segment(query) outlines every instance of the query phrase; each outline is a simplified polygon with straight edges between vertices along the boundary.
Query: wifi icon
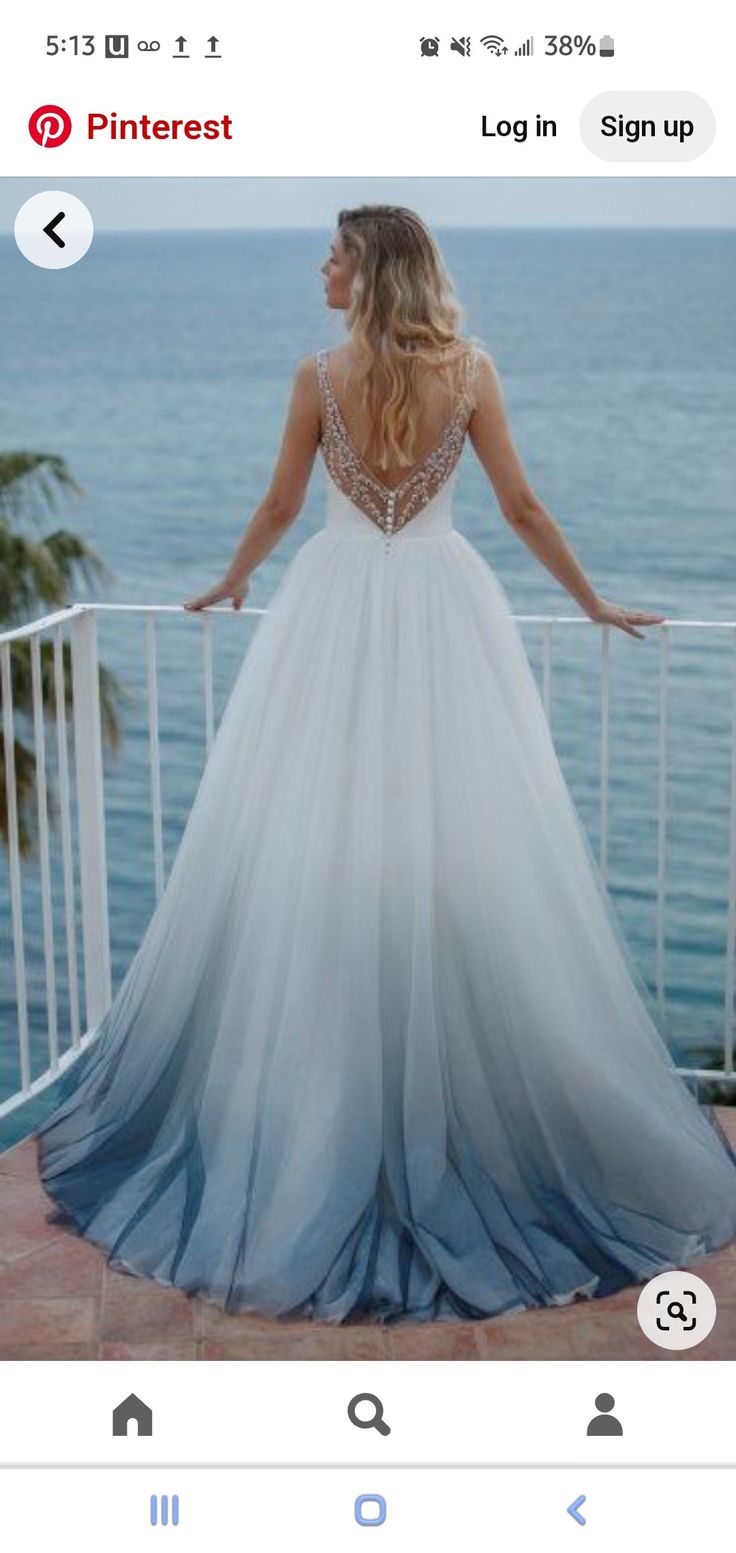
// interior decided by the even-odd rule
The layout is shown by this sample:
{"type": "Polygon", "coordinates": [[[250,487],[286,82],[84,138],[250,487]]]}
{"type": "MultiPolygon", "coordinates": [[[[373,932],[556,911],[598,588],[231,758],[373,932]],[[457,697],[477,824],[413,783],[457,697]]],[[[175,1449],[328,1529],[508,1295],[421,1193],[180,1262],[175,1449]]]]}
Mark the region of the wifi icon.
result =
{"type": "Polygon", "coordinates": [[[495,35],[487,35],[481,38],[481,43],[489,52],[498,57],[509,52],[502,37],[495,35]]]}

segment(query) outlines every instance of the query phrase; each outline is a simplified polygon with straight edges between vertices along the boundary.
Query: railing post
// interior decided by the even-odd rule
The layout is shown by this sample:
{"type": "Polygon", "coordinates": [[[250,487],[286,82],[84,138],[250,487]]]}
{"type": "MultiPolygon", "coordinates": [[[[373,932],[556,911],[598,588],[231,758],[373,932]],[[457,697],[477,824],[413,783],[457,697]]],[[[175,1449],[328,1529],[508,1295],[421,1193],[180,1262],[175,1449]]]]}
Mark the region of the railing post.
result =
{"type": "Polygon", "coordinates": [[[75,766],[79,836],[80,880],[86,999],[86,1029],[92,1029],[99,1023],[111,1003],[111,980],[103,787],[103,775],[96,620],[93,610],[84,610],[71,622],[71,643],[75,766]]]}
{"type": "Polygon", "coordinates": [[[600,640],[600,755],[599,778],[599,865],[604,881],[608,882],[609,808],[610,759],[609,748],[610,718],[610,626],[605,624],[601,627],[600,640]]]}
{"type": "Polygon", "coordinates": [[[724,1071],[731,1076],[734,1070],[735,1014],[734,1003],[736,980],[736,628],[732,637],[733,656],[731,740],[730,805],[727,922],[726,963],[724,1021],[724,1071]]]}

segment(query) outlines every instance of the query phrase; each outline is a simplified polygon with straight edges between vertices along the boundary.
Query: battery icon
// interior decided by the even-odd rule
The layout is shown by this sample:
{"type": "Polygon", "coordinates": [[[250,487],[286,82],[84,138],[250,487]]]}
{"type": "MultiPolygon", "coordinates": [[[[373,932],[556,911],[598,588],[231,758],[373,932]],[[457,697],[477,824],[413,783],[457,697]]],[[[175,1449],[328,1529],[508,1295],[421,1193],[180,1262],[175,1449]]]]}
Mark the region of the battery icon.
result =
{"type": "Polygon", "coordinates": [[[601,57],[613,57],[614,53],[614,40],[612,36],[608,35],[604,35],[600,40],[599,47],[599,53],[601,57]]]}

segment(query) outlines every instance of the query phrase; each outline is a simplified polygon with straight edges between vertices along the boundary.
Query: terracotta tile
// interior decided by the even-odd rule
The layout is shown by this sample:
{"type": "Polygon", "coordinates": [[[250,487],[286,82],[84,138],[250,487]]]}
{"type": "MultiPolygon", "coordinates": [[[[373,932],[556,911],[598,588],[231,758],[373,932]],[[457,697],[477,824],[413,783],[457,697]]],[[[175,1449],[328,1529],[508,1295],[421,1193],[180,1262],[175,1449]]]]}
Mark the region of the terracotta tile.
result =
{"type": "Polygon", "coordinates": [[[721,1124],[732,1145],[736,1147],[736,1106],[729,1106],[727,1107],[716,1107],[716,1113],[721,1124]]]}
{"type": "Polygon", "coordinates": [[[350,1360],[387,1360],[391,1358],[390,1339],[387,1329],[377,1324],[366,1326],[355,1324],[344,1329],[345,1349],[345,1359],[350,1360]]]}
{"type": "Polygon", "coordinates": [[[397,1360],[475,1360],[479,1358],[475,1324],[435,1322],[395,1325],[388,1329],[390,1358],[397,1360]]]}
{"type": "Polygon", "coordinates": [[[718,1303],[722,1299],[736,1300],[736,1256],[732,1256],[727,1253],[717,1253],[697,1265],[692,1270],[706,1282],[711,1289],[718,1303]]]}
{"type": "Polygon", "coordinates": [[[701,1268],[708,1269],[714,1262],[723,1263],[730,1263],[732,1266],[736,1261],[736,1241],[734,1241],[716,1252],[713,1253],[699,1263],[694,1264],[693,1271],[700,1273],[701,1268]]]}
{"type": "Polygon", "coordinates": [[[132,1297],[139,1296],[142,1300],[148,1295],[157,1295],[164,1301],[171,1303],[184,1302],[192,1311],[196,1303],[195,1299],[183,1290],[142,1274],[124,1272],[113,1267],[105,1256],[104,1273],[104,1297],[126,1294],[132,1297]]]}
{"type": "Polygon", "coordinates": [[[576,1325],[541,1325],[533,1331],[522,1332],[518,1327],[484,1327],[478,1335],[479,1349],[484,1359],[565,1361],[600,1358],[610,1360],[639,1359],[652,1357],[647,1351],[648,1345],[639,1330],[633,1332],[629,1322],[611,1318],[591,1320],[581,1316],[576,1325]]]}
{"type": "Polygon", "coordinates": [[[242,1361],[267,1360],[276,1358],[290,1360],[300,1357],[297,1351],[298,1344],[294,1344],[291,1349],[281,1350],[277,1353],[270,1351],[268,1340],[260,1347],[254,1340],[242,1338],[229,1341],[225,1339],[205,1338],[198,1347],[198,1359],[210,1362],[217,1361],[242,1361]]]}
{"type": "Polygon", "coordinates": [[[254,1312],[227,1312],[213,1302],[202,1299],[197,1301],[201,1317],[202,1335],[207,1336],[222,1337],[229,1341],[239,1337],[249,1338],[253,1333],[260,1332],[270,1335],[285,1332],[303,1334],[324,1326],[328,1330],[332,1329],[325,1323],[314,1323],[304,1319],[291,1321],[264,1315],[254,1312]]]}
{"type": "Polygon", "coordinates": [[[10,1174],[16,1177],[34,1180],[38,1180],[37,1160],[35,1144],[32,1140],[27,1140],[0,1154],[0,1175],[10,1174]]]}
{"type": "Polygon", "coordinates": [[[121,1343],[104,1343],[100,1344],[99,1359],[104,1360],[151,1360],[162,1361],[195,1360],[197,1356],[196,1343],[174,1342],[172,1343],[131,1344],[121,1343]]]}
{"type": "Polygon", "coordinates": [[[271,1334],[254,1331],[248,1336],[205,1338],[201,1347],[201,1358],[205,1360],[319,1360],[384,1359],[388,1356],[380,1331],[356,1333],[353,1328],[347,1329],[337,1327],[332,1330],[322,1329],[299,1333],[291,1329],[271,1334]]]}
{"type": "Polygon", "coordinates": [[[145,1344],[195,1340],[193,1302],[181,1291],[161,1286],[153,1280],[117,1273],[106,1267],[103,1288],[100,1333],[104,1343],[145,1344]]]}
{"type": "Polygon", "coordinates": [[[98,1302],[90,1296],[71,1298],[24,1298],[0,1299],[0,1341],[7,1347],[17,1344],[27,1348],[58,1346],[80,1342],[91,1343],[98,1339],[98,1302]]]}
{"type": "Polygon", "coordinates": [[[518,1318],[504,1318],[496,1322],[482,1323],[479,1330],[479,1348],[484,1359],[612,1360],[642,1360],[663,1362],[693,1358],[736,1357],[736,1309],[721,1312],[713,1334],[696,1348],[679,1353],[659,1348],[645,1337],[638,1325],[635,1315],[622,1311],[613,1312],[605,1308],[608,1302],[595,1303],[593,1309],[539,1313],[541,1319],[532,1327],[531,1323],[522,1329],[518,1318]]]}
{"type": "Polygon", "coordinates": [[[570,1357],[574,1359],[600,1358],[614,1360],[642,1360],[651,1359],[654,1352],[660,1352],[647,1339],[638,1324],[635,1311],[606,1311],[603,1301],[599,1309],[589,1312],[583,1311],[575,1324],[570,1327],[570,1357]]]}
{"type": "Polygon", "coordinates": [[[736,1343],[730,1339],[719,1341],[714,1334],[706,1342],[694,1349],[667,1357],[675,1357],[681,1360],[722,1361],[729,1361],[733,1362],[736,1358],[736,1343]]]}
{"type": "Polygon", "coordinates": [[[718,1346],[720,1356],[736,1360],[736,1300],[731,1299],[727,1300],[719,1299],[716,1322],[711,1333],[699,1349],[703,1357],[715,1357],[714,1350],[718,1346]]]}
{"type": "Polygon", "coordinates": [[[30,1252],[19,1260],[0,1268],[0,1300],[18,1296],[40,1296],[53,1297],[77,1295],[91,1295],[101,1298],[104,1262],[100,1251],[82,1240],[62,1232],[51,1244],[30,1252]]]}
{"type": "Polygon", "coordinates": [[[60,1233],[59,1227],[50,1225],[45,1216],[51,1206],[40,1185],[32,1181],[9,1175],[5,1175],[0,1178],[0,1266],[8,1265],[29,1252],[49,1243],[60,1233]]]}
{"type": "Polygon", "coordinates": [[[0,1341],[0,1362],[33,1360],[38,1361],[62,1361],[97,1360],[99,1356],[98,1345],[94,1343],[71,1343],[67,1344],[41,1343],[32,1346],[18,1345],[8,1345],[0,1341]]]}
{"type": "Polygon", "coordinates": [[[57,1211],[56,1205],[53,1200],[45,1190],[37,1175],[27,1175],[13,1173],[0,1176],[0,1193],[22,1189],[27,1196],[28,1202],[32,1204],[44,1220],[51,1214],[57,1211]]]}
{"type": "Polygon", "coordinates": [[[191,1302],[193,1333],[196,1342],[200,1341],[203,1335],[204,1303],[201,1299],[194,1298],[191,1302]]]}

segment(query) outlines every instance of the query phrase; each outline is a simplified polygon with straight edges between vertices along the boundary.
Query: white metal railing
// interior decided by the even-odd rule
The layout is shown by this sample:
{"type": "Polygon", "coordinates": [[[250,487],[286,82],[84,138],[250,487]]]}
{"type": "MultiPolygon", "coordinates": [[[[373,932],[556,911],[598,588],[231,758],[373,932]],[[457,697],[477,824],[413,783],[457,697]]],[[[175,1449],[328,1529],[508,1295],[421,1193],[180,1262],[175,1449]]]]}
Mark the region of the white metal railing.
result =
{"type": "MultiPolygon", "coordinates": [[[[0,1120],[43,1090],[81,1053],[112,1000],[97,636],[97,617],[109,613],[143,617],[146,666],[151,815],[156,901],[165,889],[156,630],[156,617],[188,613],[202,633],[203,713],[207,754],[214,738],[212,615],[263,615],[267,610],[246,606],[236,613],[228,605],[192,614],[179,605],[159,605],[78,603],[0,635],[0,660],[8,832],[8,859],[17,1034],[0,1038],[17,1044],[19,1088],[0,1102],[0,1120]],[[38,820],[39,874],[47,1023],[43,1060],[33,1062],[29,1020],[16,769],[14,758],[15,717],[11,684],[11,644],[30,640],[32,713],[38,820]],[[40,644],[45,637],[53,642],[54,717],[56,737],[64,929],[68,990],[68,1031],[61,1037],[55,966],[55,929],[52,902],[44,716],[40,644]],[[70,635],[78,866],[84,975],[85,1011],[81,1019],[77,951],[74,850],[63,649],[65,628],[70,635]]],[[[682,1069],[697,1078],[734,1082],[734,1004],[736,948],[736,621],[668,620],[646,629],[659,632],[658,784],[655,913],[655,981],[658,1006],[665,1010],[665,927],[667,827],[668,730],[671,632],[684,628],[730,633],[733,651],[725,982],[723,994],[723,1062],[721,1070],[682,1069]]],[[[610,626],[601,626],[600,631],[599,866],[607,878],[609,833],[610,626]]],[[[549,719],[551,709],[553,632],[560,628],[592,626],[587,616],[516,615],[517,624],[542,627],[542,699],[549,719]]]]}

